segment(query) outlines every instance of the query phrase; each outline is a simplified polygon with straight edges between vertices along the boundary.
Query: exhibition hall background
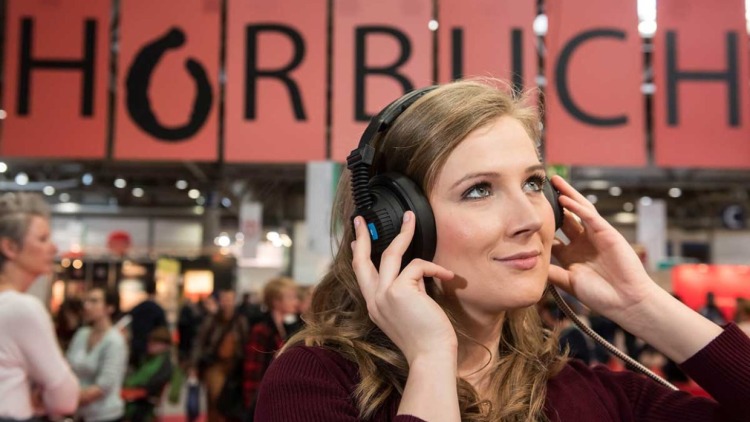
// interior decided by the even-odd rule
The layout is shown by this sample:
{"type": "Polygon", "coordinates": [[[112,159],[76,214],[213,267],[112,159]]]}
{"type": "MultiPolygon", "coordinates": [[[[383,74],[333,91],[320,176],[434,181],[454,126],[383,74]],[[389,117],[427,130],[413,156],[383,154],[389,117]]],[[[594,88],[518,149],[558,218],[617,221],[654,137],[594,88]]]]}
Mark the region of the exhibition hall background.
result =
{"type": "Polygon", "coordinates": [[[668,289],[690,284],[696,305],[708,288],[750,296],[747,267],[750,235],[746,227],[750,173],[750,77],[746,3],[741,0],[545,0],[475,0],[469,8],[464,0],[285,0],[273,2],[240,0],[100,0],[2,0],[2,89],[0,93],[0,191],[41,191],[54,207],[53,234],[60,247],[59,268],[50,283],[38,283],[37,292],[52,304],[90,284],[128,281],[123,272],[157,271],[164,301],[172,301],[183,293],[206,294],[217,283],[234,283],[239,291],[255,290],[274,274],[287,274],[306,284],[314,284],[329,263],[332,247],[328,229],[331,204],[342,163],[373,113],[410,89],[464,77],[496,77],[508,80],[510,90],[535,90],[534,100],[544,109],[543,152],[550,171],[569,178],[639,250],[656,279],[668,289]],[[687,263],[735,266],[673,266],[687,263]]]}

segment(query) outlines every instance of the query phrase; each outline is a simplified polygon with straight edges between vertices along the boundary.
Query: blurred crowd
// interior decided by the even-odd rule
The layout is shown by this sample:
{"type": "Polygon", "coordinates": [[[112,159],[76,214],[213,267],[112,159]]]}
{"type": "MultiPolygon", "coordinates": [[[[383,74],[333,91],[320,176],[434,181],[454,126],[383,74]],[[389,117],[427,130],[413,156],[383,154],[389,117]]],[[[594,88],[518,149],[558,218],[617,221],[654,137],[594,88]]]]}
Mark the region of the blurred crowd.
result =
{"type": "Polygon", "coordinates": [[[186,418],[193,421],[204,410],[208,421],[251,421],[255,398],[260,380],[284,341],[303,326],[301,315],[310,306],[311,286],[300,286],[291,278],[280,277],[267,281],[260,295],[245,293],[239,302],[233,288],[219,289],[214,294],[195,301],[185,300],[180,309],[176,327],[170,329],[164,310],[155,300],[155,282],[146,280],[144,287],[148,297],[125,314],[119,314],[117,293],[102,287],[89,288],[83,299],[70,298],[63,303],[54,319],[56,337],[81,387],[78,408],[74,414],[86,421],[153,421],[164,396],[177,403],[185,392],[186,418]],[[206,410],[200,408],[200,394],[205,394],[206,410]]]}
{"type": "MultiPolygon", "coordinates": [[[[91,286],[80,298],[68,297],[52,320],[46,307],[37,298],[25,292],[38,277],[50,271],[57,250],[51,240],[48,208],[39,196],[20,193],[0,195],[0,369],[0,422],[12,422],[73,417],[86,422],[154,421],[163,397],[185,404],[186,420],[193,421],[204,411],[209,422],[232,421],[251,421],[260,383],[276,353],[293,334],[302,328],[312,300],[312,287],[301,287],[290,278],[280,277],[268,281],[259,294],[245,293],[239,301],[233,288],[221,289],[195,302],[185,299],[174,327],[170,327],[163,308],[155,300],[156,286],[153,279],[143,279],[144,299],[125,314],[120,312],[118,292],[105,286],[91,286]],[[206,397],[206,409],[200,409],[201,395],[206,397]]],[[[585,324],[642,364],[676,384],[691,383],[673,362],[602,316],[590,312],[569,296],[567,301],[585,324]]],[[[550,296],[539,302],[539,315],[548,328],[558,333],[561,348],[569,350],[569,356],[590,364],[604,364],[616,369],[617,364],[606,349],[590,340],[558,307],[550,296]]],[[[735,321],[750,336],[750,300],[738,299],[735,321]]],[[[727,323],[710,292],[700,313],[718,324],[727,323]]]]}
{"type": "Polygon", "coordinates": [[[276,278],[267,282],[262,291],[262,303],[255,303],[247,293],[238,304],[234,289],[222,289],[196,303],[184,301],[174,330],[168,323],[164,309],[155,301],[156,283],[150,276],[142,279],[144,299],[126,313],[120,313],[120,298],[117,290],[106,285],[92,285],[79,297],[68,297],[53,318],[40,300],[27,292],[36,279],[51,272],[57,250],[51,239],[48,205],[37,194],[7,193],[0,196],[0,361],[0,422],[55,420],[73,418],[87,422],[148,422],[156,419],[156,412],[164,396],[177,403],[182,392],[188,391],[186,413],[191,421],[199,415],[200,385],[205,388],[208,421],[252,420],[252,409],[260,380],[280,346],[303,325],[301,317],[310,302],[311,288],[299,286],[290,278],[276,278]]]}
{"type": "MultiPolygon", "coordinates": [[[[565,300],[580,321],[607,341],[623,351],[629,356],[673,384],[699,394],[703,393],[680,369],[676,363],[646,343],[626,331],[610,320],[586,308],[571,296],[562,293],[565,300]]],[[[604,347],[585,334],[560,308],[551,295],[546,295],[538,305],[539,313],[543,323],[548,329],[557,331],[560,349],[568,349],[568,355],[572,358],[581,360],[590,365],[603,364],[615,370],[628,369],[628,365],[622,363],[604,347]]],[[[735,315],[733,320],[746,334],[750,335],[750,300],[738,297],[735,315]]],[[[716,304],[713,292],[706,294],[706,305],[698,312],[720,326],[729,322],[716,304]]]]}

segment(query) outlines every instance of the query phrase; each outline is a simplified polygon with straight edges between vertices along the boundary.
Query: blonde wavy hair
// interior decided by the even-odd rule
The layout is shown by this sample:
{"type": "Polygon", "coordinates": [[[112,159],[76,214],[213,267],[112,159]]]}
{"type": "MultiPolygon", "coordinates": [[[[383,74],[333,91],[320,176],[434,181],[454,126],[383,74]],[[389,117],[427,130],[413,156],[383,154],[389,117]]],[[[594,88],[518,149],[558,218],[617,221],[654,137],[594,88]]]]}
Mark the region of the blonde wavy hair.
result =
{"type": "MultiPolygon", "coordinates": [[[[281,352],[296,344],[331,348],[358,365],[361,381],[354,393],[362,420],[372,418],[392,394],[402,394],[408,374],[408,365],[402,353],[370,319],[352,267],[352,252],[349,245],[354,238],[350,220],[354,212],[349,173],[345,171],[339,183],[332,222],[332,231],[340,243],[330,271],[324,276],[313,295],[311,311],[306,318],[307,326],[289,340],[281,352]]],[[[394,171],[404,174],[420,185],[428,197],[438,174],[450,154],[471,132],[488,124],[503,116],[511,116],[522,123],[532,140],[539,140],[540,124],[536,108],[524,105],[527,97],[518,97],[496,80],[471,80],[446,84],[427,94],[406,110],[386,133],[372,142],[376,152],[374,167],[377,172],[394,171]]],[[[507,311],[504,321],[496,362],[490,363],[490,390],[497,394],[484,401],[468,381],[457,378],[462,421],[545,421],[544,408],[547,381],[561,370],[566,360],[564,353],[560,353],[556,335],[543,329],[536,307],[507,311]]],[[[462,329],[454,316],[449,313],[460,342],[475,342],[462,329]]],[[[429,294],[433,297],[437,294],[434,283],[426,279],[429,294]]]]}

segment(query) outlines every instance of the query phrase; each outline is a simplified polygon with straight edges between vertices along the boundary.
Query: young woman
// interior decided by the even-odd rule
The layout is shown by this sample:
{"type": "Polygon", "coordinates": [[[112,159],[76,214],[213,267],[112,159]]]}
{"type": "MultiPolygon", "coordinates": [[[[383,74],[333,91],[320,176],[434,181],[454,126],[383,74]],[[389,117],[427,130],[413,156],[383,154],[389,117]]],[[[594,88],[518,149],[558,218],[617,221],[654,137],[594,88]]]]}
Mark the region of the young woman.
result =
{"type": "Polygon", "coordinates": [[[34,297],[25,293],[38,277],[51,271],[57,249],[51,240],[48,207],[42,198],[37,195],[25,193],[5,193],[0,199],[0,421],[27,420],[34,416],[32,397],[40,398],[42,411],[49,415],[73,414],[77,405],[78,382],[65,361],[54,334],[51,318],[46,308],[34,297]]]}
{"type": "Polygon", "coordinates": [[[246,407],[253,413],[259,384],[272,361],[275,353],[283,346],[284,341],[300,328],[295,319],[293,324],[286,324],[284,320],[290,316],[295,316],[299,310],[299,288],[293,279],[285,277],[278,277],[267,282],[263,290],[263,301],[267,310],[260,321],[252,326],[245,348],[243,367],[243,395],[246,407]]]}
{"type": "MultiPolygon", "coordinates": [[[[465,81],[445,85],[423,95],[398,115],[386,130],[371,140],[372,174],[395,172],[406,176],[423,191],[434,216],[435,250],[430,259],[401,259],[413,250],[412,238],[426,244],[425,221],[416,221],[413,211],[404,212],[400,232],[382,254],[370,252],[381,234],[360,216],[340,224],[344,232],[332,268],[316,289],[306,328],[292,338],[266,374],[259,393],[256,421],[544,421],[703,421],[750,420],[750,340],[733,325],[722,328],[684,306],[651,280],[627,241],[598,214],[590,202],[558,176],[548,180],[536,146],[540,124],[536,112],[489,83],[465,81]],[[557,339],[543,329],[535,308],[549,281],[644,340],[677,362],[716,399],[697,398],[667,388],[632,372],[613,373],[603,368],[592,369],[558,354],[557,339]],[[559,204],[567,209],[561,223],[570,244],[555,239],[556,222],[551,200],[544,192],[548,182],[560,191],[559,204]],[[550,265],[553,254],[562,266],[550,265]]],[[[347,219],[355,213],[347,174],[343,175],[337,210],[347,219]]]]}
{"type": "Polygon", "coordinates": [[[127,368],[128,354],[128,347],[119,329],[113,326],[112,317],[119,308],[119,297],[117,293],[97,286],[88,291],[84,300],[84,319],[89,325],[80,328],[73,337],[67,352],[67,357],[81,384],[79,399],[80,407],[78,413],[86,422],[105,422],[121,420],[124,414],[124,402],[121,397],[121,389],[127,368]]]}

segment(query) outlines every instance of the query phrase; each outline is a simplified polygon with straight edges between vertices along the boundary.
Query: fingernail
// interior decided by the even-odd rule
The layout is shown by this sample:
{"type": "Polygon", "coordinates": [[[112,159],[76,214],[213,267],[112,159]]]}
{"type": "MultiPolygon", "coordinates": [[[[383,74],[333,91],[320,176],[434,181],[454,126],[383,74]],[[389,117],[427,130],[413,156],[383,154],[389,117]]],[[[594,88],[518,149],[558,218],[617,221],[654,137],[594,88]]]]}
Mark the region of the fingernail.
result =
{"type": "Polygon", "coordinates": [[[360,219],[359,217],[355,217],[354,222],[355,227],[359,227],[360,223],[360,219]]]}
{"type": "Polygon", "coordinates": [[[410,221],[411,215],[409,212],[405,212],[403,218],[403,222],[407,222],[410,221]]]}

